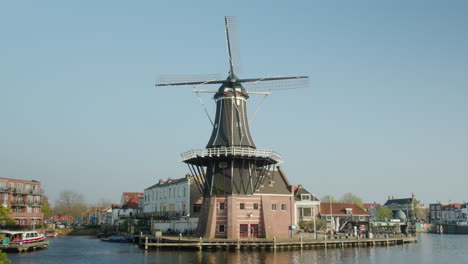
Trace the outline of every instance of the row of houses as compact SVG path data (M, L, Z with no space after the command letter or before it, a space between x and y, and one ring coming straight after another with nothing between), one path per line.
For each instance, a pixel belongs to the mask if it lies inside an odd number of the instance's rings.
M159 230L165 232L195 232L200 217L207 217L200 214L203 203L203 196L200 192L193 177L187 174L184 178L160 180L140 193L134 193L126 192L122 194L121 204L107 208L103 216L102 224L109 225L122 225L128 218L139 219L146 219L150 221L152 231ZM319 218L326 222L327 229L338 231L354 231L358 230L367 231L369 226L369 220L370 214L353 203L323 203L314 195L299 184L298 186L290 186L289 193L280 201L267 204L258 199L246 199L237 203L236 214L246 215L246 221L250 223L245 225L248 230L240 230L244 236L265 237L266 230L261 230L261 226L255 223L259 221L265 221L265 218L271 218L271 222L282 217L291 223L289 232L299 227L302 221L312 221ZM227 201L219 200L215 209L217 219L223 218L227 220ZM219 220L214 233L220 238L226 231L226 224ZM276 215L272 219L268 214Z
M449 224L468 225L468 203L450 203L448 204L436 203L429 205L429 218L431 223L438 224Z

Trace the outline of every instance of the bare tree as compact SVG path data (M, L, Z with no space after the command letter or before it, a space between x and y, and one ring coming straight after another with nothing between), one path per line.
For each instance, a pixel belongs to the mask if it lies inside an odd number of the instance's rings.
M73 219L80 216L87 211L87 207L84 202L84 196L81 194L71 190L65 190L60 193L58 200L57 199L54 207L56 214L64 215Z
M110 206L114 203L111 200L103 198L99 199L96 203L96 207L101 208L111 207Z

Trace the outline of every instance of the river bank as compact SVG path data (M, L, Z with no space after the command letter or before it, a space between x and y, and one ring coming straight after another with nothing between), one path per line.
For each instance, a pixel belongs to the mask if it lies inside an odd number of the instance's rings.
M310 249L270 250L217 250L209 251L169 250L162 249L145 251L133 244L103 242L98 239L80 236L67 236L50 239L50 249L20 254L16 253L8 253L8 257L14 264L79 264L86 263L90 264L97 263L103 264L174 263L194 264L207 263L213 264L218 263L229 264L233 263L254 264L286 263L299 264L306 263L353 264L380 263L384 264L405 263L465 263L468 258L468 236L450 235L418 234L418 243L405 244L388 247L323 248Z
M55 229L55 230L58 234L58 236L97 236L97 235L100 230L97 228L63 228L61 229Z

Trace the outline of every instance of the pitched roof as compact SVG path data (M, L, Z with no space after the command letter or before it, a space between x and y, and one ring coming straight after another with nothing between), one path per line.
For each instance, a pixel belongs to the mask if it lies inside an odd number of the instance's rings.
M355 204L351 203L321 203L320 206L320 214L325 215L330 215L330 211L332 211L332 215L347 215L346 211L347 207L352 209L352 215L368 215L370 214L359 207Z
M134 208L138 207L138 198L144 195L144 193L136 192L123 192L122 197L121 203L128 208ZM135 202L137 206L136 207L132 207Z
M403 198L399 199L391 199L387 200L385 204L384 204L385 206L393 204L397 204L402 205L411 204L413 202L414 198Z
M141 197L142 196L134 196L130 198L126 203L127 204L124 204L122 208L138 208L138 202Z
M294 194L296 202L301 200L301 195L304 194L310 194L311 196L311 200L309 201L321 201L311 193L304 188L303 189L302 185L298 185L300 186L294 186Z

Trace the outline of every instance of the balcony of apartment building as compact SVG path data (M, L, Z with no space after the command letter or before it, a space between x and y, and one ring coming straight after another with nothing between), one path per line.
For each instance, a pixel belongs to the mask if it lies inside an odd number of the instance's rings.
M23 212L13 212L11 213L13 218L27 218L42 219L43 217L43 213L24 212Z
M11 201L11 206L14 207L26 207L28 206L28 202L24 200L15 200L17 199Z
M42 195L39 189L26 189L14 187L0 187L0 193L10 193L17 194L34 195Z

